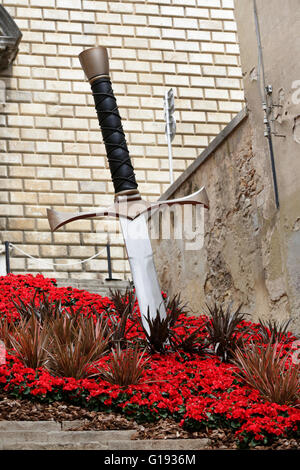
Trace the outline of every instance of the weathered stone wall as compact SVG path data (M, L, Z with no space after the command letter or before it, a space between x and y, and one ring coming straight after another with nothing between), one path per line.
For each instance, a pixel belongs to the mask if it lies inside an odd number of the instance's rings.
M261 94L259 90L258 53L252 1L237 0L236 10L245 93L249 117L239 125L208 158L198 157L199 166L193 164L194 172L187 170L164 195L166 199L188 194L190 190L205 184L211 204L206 216L205 239L204 247L198 252L187 252L171 244L160 242L156 248L156 258L163 286L174 293L180 291L196 311L200 311L206 300L234 300L236 304L242 302L254 319L261 317L283 320L291 318L293 330L300 332L300 195L299 122L300 118L299 1L289 0L283 3L279 0L272 0L272 9L269 2L257 0L257 7L262 43L265 84L272 85L274 106L269 115L271 126L279 195L280 207L276 208L269 147L268 141L264 135L265 128Z
M278 185L280 207L277 211L274 202L274 189L270 164L270 156L267 139L264 137L263 114L258 82L258 58L252 1L240 0L235 2L235 9L238 25L245 90L249 111L249 117L253 134L252 144L257 174L262 183L261 190L256 200L259 210L259 231L261 235L263 271L262 294L265 304L265 309L271 315L283 317L291 315L295 324L300 331L300 157L300 141L298 137L300 109L300 74L299 39L300 17L299 2L295 0L288 0L283 3L279 0L272 0L272 9L267 1L257 0L257 9L263 54L263 61L266 86L271 84L273 89L272 98L275 105L271 113L272 137Z
M115 230L116 224L111 221L79 220L51 235L46 217L46 207L72 212L110 203L113 198L113 190L89 85L85 80L77 56L84 48L103 45L108 47L113 85L118 102L141 193L146 198L157 199L168 186L169 179L167 147L164 134L163 97L166 90L173 86L176 98L177 133L173 147L175 177L176 179L243 106L242 80L232 0L138 0L116 1L62 0L4 0L3 4L15 19L23 34L19 53L13 67L3 72L0 79L6 90L5 102L0 105L1 197L0 215L1 239L11 241L35 257L40 257L46 262L70 263L92 256L106 243L107 231ZM72 267L57 266L55 276L59 278L95 279L107 276L106 252L102 256L85 264ZM116 277L123 277L128 271L122 240L117 234L111 237L113 268ZM47 264L38 265L13 250L12 272L37 271L53 275Z
M256 196L260 189L255 169L252 148L252 131L246 114L244 112L231 132L216 149L209 152L206 158L193 173L186 178L182 174L182 183L172 194L171 198L185 196L205 185L211 206L205 212L205 234L203 247L199 250L187 250L182 240L165 240L153 241L156 263L163 288L171 295L181 292L183 300L188 302L192 310L199 313L206 302L215 300L227 302L233 300L237 303L242 303L254 314L257 310L256 289L260 282L261 244L255 236L258 222L257 217Z

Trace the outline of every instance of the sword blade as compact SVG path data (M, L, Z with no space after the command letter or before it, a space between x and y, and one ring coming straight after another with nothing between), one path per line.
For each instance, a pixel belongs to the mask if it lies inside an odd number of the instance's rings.
M166 318L166 310L158 280L153 257L153 252L149 236L147 224L144 215L140 215L135 220L129 220L123 216L119 218L132 275L143 324L145 329L149 334L149 326L145 317L149 310L150 319L155 319L158 310L161 318Z

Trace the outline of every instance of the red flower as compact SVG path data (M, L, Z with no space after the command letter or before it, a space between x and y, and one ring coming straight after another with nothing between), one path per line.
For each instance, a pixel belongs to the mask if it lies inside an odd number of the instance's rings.
M76 380L72 378L53 377L44 369L33 370L26 367L7 350L7 363L0 366L0 387L21 397L27 395L29 390L31 395L52 399L62 392L64 398L73 401L80 398L81 405L96 400L103 406L112 407L127 414L144 413L146 419L155 419L161 413L165 416L166 412L180 421L180 425L192 429L204 425L208 422L217 426L222 422L236 426L238 439L243 440L247 435L259 442L267 436L283 436L300 431L300 409L292 407L263 402L257 390L251 389L235 377L235 367L229 364L221 363L217 357L204 358L190 355L185 361L177 354L153 355L144 374L143 383L129 387L125 390L101 380L89 379ZM79 308L83 307L83 314L92 314L91 305L99 313L106 314L106 307L112 304L109 298L72 288L56 288L54 279L48 279L40 275L10 275L0 277L0 299L1 315L7 317L9 321L14 321L19 317L12 300L20 296L24 301L31 300L37 287L47 293L52 300L60 299L70 313L69 305L75 305ZM177 334L184 335L187 329L191 332L203 325L206 318L202 316L197 317L181 315L179 325L175 326ZM140 326L134 326L128 335L128 339L132 339L143 334ZM257 337L257 325L248 322L244 322L252 331L252 338ZM287 352L294 340L293 335L288 335ZM111 356L107 355L100 362L104 367Z

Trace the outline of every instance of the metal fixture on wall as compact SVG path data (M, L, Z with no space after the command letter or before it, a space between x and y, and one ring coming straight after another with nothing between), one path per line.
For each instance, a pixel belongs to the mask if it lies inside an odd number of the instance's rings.
M18 46L22 36L22 34L14 20L11 17L4 7L0 5L0 71L5 69L12 63L16 56L18 51Z
M264 114L264 118L265 130L264 134L268 141L270 156L274 190L275 202L277 210L279 207L279 196L277 178L275 164L274 151L272 137L272 133L270 119L270 113L272 110L269 105L269 101L268 97L272 94L272 86L266 84L264 69L263 56L260 31L257 8L256 0L253 0L255 26L258 48L258 77L259 89L261 97Z

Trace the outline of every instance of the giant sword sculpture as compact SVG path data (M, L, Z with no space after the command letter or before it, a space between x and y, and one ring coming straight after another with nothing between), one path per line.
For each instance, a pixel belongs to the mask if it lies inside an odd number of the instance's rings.
M183 198L151 203L142 199L138 190L134 172L126 142L118 109L111 85L109 74L109 64L107 50L103 47L95 47L82 52L79 56L82 67L90 83L100 126L105 146L115 192L115 201L111 206L104 208L96 208L91 211L71 214L58 212L48 209L48 219L52 232L66 224L79 219L108 216L119 218L129 261L137 298L144 327L148 332L148 325L145 319L149 312L151 320L159 313L161 318L166 317L166 310L158 280L153 258L153 254L149 236L145 213L162 205L187 204L201 204L208 208L208 198L204 187L189 196Z

